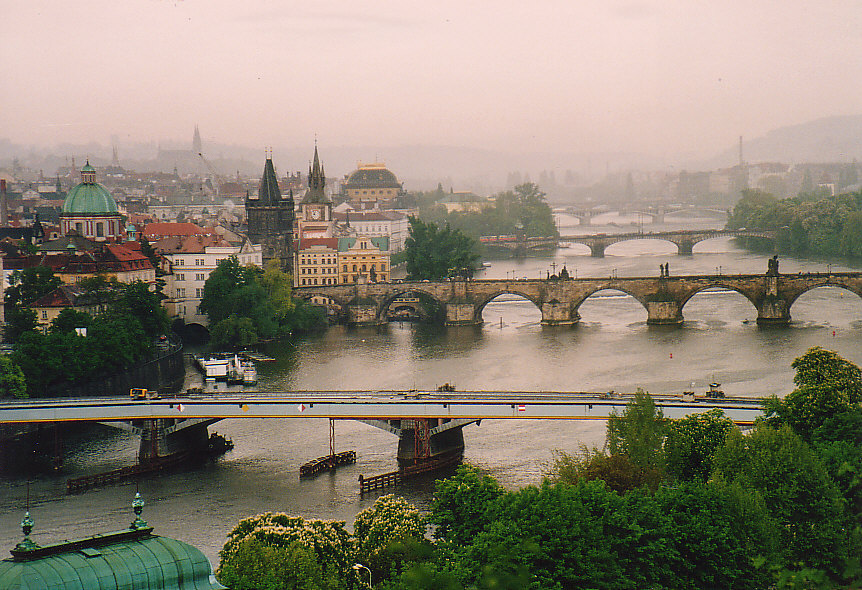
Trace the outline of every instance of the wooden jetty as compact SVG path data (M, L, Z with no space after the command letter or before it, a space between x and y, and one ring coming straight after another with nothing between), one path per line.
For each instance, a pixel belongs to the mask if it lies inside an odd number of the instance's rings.
M399 485L404 481L412 477L422 474L432 472L445 467L459 463L462 458L462 452L457 452L412 465L407 465L396 471L386 473L366 478L362 475L359 476L360 492L362 494L375 490Z
M300 477L310 477L322 471L333 470L340 466L356 463L356 451L350 450L335 454L332 454L315 459L304 464L300 468Z

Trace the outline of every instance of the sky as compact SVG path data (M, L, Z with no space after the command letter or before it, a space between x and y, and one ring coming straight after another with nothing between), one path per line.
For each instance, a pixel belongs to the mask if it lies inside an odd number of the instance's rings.
M862 8L857 0L740 0L704 1L573 0L493 1L162 0L0 0L0 137L27 145L98 142L108 145L113 134L123 141L189 140L197 123L205 140L249 146L308 145L316 138L326 145L452 145L516 152L641 152L661 156L714 153L734 145L739 135L753 138L772 129L828 116L862 114Z

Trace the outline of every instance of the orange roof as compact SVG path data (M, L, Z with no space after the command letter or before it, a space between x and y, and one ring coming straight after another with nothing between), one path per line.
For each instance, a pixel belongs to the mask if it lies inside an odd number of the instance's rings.
M200 227L195 224L186 222L180 223L163 223L150 223L145 226L142 234L149 239L154 238L187 236L208 234L209 232Z
M297 241L297 250L304 250L316 246L324 246L336 250L338 249L338 238L303 238Z
M151 245L157 251L163 254L186 253L204 253L206 247L220 247L231 246L231 244L218 235L210 234L198 234L200 235L166 237L153 242Z

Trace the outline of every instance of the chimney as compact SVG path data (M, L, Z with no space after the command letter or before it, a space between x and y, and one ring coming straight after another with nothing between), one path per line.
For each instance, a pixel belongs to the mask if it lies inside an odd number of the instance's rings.
M6 179L0 179L0 227L8 227L8 211L7 188Z

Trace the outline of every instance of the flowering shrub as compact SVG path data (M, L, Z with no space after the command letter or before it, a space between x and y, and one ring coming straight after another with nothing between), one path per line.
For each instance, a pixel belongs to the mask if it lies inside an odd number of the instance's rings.
M360 551L367 555L373 555L385 549L392 541L408 539L420 540L424 538L426 527L425 520L416 508L403 499L390 494L379 497L372 506L363 510L357 515L354 526L354 532Z

